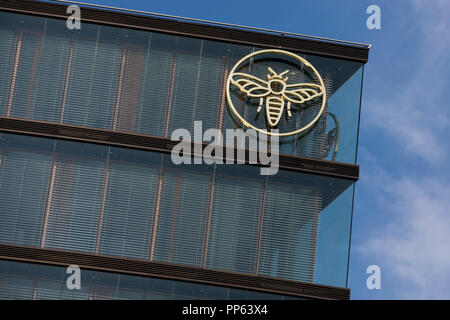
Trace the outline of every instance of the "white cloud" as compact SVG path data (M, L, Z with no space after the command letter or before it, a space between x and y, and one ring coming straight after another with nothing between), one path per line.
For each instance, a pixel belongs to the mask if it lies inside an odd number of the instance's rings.
M396 177L379 165L378 159L363 149L362 154L366 169L362 171L359 189L363 188L374 196L373 200L378 203L380 208L379 216L383 217L384 222L376 225L378 230L373 230L366 241L354 247L356 253L365 257L382 267L382 288L393 295L388 294L384 297L403 299L450 299L450 186L448 182L448 174L437 177L400 176ZM383 282L383 274L388 276L388 281Z
M450 28L450 0L411 0L410 6L389 2L381 10L392 10L385 17L395 17L402 21L392 22L390 32L386 32L390 23L383 22L381 43L374 45L372 51L378 60L369 62L363 104L362 127L370 126L380 132L379 139L391 148L398 148L406 153L395 158L396 164L392 164L390 157L383 158L382 154L369 154L370 146L361 149L361 178L358 186L366 198L362 208L355 212L355 218L365 211L376 212L377 216L364 216L365 224L370 227L363 231L366 241L353 245L352 251L382 268L382 296L386 298L419 299L450 299L450 183L450 175L445 162L449 159L450 113L449 102L450 42L446 39ZM414 157L414 168L407 162ZM397 164L404 160L403 168Z
M388 141L394 141L407 152L424 159L430 164L441 163L446 157L446 153L445 142L441 140L436 132L437 129L445 127L446 119L436 113L436 119L428 119L426 110L418 110L416 104L416 99L407 93L402 93L402 97L396 97L390 101L385 101L381 100L374 102L368 101L369 108L368 112L370 120L369 124L381 129L383 134L387 134Z
M399 59L393 64L385 68L403 66L396 69L408 72L391 78L388 70L372 69L373 73L378 71L385 76L374 77L374 81L370 81L371 74L367 73L368 81L368 97L364 106L364 111L368 116L367 124L374 127L382 132L394 141L405 151L425 160L430 164L443 163L448 154L447 137L450 126L450 114L448 108L448 75L450 71L450 42L443 39L450 29L450 1L413 1L411 11L399 13L406 15L414 33L413 44L407 48L397 47ZM399 42L394 39L389 39L390 34L386 33L385 39L393 43Z
M385 188L379 195L384 197L390 205L385 205L386 213L389 218L388 222L378 235L370 239L359 251L364 247L364 253L370 255L383 262L383 272L387 272L398 280L396 292L398 298L421 299L450 299L450 283L449 279L450 263L450 216L449 212L450 200L450 188L447 184L435 179L421 179L415 181L405 176L397 181L392 179L388 181L383 176L383 182L379 181L378 185L384 184ZM373 179L377 179L374 175Z

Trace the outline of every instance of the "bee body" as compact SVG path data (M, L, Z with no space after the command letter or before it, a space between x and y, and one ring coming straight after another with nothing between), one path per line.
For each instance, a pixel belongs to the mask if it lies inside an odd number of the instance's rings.
M271 127L275 127L279 122L281 118L284 108L285 102L283 98L276 96L269 96L266 100L266 118L271 126Z

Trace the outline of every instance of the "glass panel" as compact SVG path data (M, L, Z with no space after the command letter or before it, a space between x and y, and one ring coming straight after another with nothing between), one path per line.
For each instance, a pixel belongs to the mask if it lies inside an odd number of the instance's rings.
M6 115L7 107L9 104L9 98L11 78L13 71L15 61L15 57L17 41L17 35L15 31L7 30L1 30L0 35L0 43L3 43L0 47L0 111L0 115Z
M45 220L43 242L44 247L91 252L95 250L97 230L99 221L99 213L102 203L102 199L106 151L107 147L88 144L75 143L67 141L58 141L56 144L49 188L48 204L45 213Z
M266 177L257 175L257 167L248 168L238 165L231 166L217 166L214 188L214 196L207 253L208 260L207 266L211 268L218 268L233 271L253 274L257 271L258 249L260 234L260 227L263 221L261 201L264 197ZM236 180L236 174L242 177Z
M63 117L62 122L75 125L81 125L100 128L110 128L112 121L114 109L116 84L119 76L120 65L119 64L122 51L120 45L105 41L104 32L100 32L107 28L102 26L90 25L83 25L83 31L76 33L76 36L70 39L68 50L69 56L67 78L67 84L64 90L66 94L63 103Z
M140 110L137 118L137 132L157 136L162 136L166 135L165 131L166 125L166 119L168 112L168 106L170 103L170 91L173 87L175 64L175 58L174 49L176 37L167 37L161 34L151 33L150 48L147 53L147 58L144 71L142 89Z
M327 235L327 237L317 237L317 248L314 269L314 283L324 283L335 286L342 287L346 287L346 280L342 275L347 272L348 265L347 264L350 241L349 234L351 230L351 214L347 214L353 210L352 207L354 191L354 185L345 190L340 196L319 214L319 226L321 234ZM336 210L340 210L348 213L340 215L335 214Z
M102 216L101 233L99 248L99 253L109 255L116 255L144 259L149 258L153 219L154 205L158 184L161 156L156 154L140 152L135 154L134 163L129 163L129 152L124 149L113 148L109 160L109 168L105 183L107 186L104 209Z
M329 115L327 119L327 131L332 138L333 136L332 129L337 129L339 134L338 139L338 147L334 146L335 149L331 149L326 158L324 159L342 162L352 163L356 163L356 156L360 106L360 94L362 87L363 66L343 84L329 100ZM331 140L336 141L337 138Z
M0 242L39 246L48 189L47 189L50 176L53 144L51 140L39 139L29 139L27 136L0 134L1 139L0 150L0 222ZM36 151L30 152L30 148Z
M199 266L203 265L203 254L209 209L211 182L214 166L199 165L195 166L186 165L174 166L169 157L165 157L161 186L161 193L160 200L155 203L158 217L155 222L157 232L155 250L152 258L156 261L160 261Z

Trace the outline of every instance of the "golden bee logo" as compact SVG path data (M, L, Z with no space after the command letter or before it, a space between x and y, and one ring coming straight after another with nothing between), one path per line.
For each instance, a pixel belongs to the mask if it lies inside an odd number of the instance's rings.
M320 75L317 71L308 61L297 55L287 51L275 49L268 49L255 52L248 55L243 58L234 66L229 75L227 83L227 100L233 112L246 126L254 129L260 132L271 135L286 136L296 134L311 128L320 117L325 106L326 98L326 93L324 84ZM285 55L295 59L299 64L311 69L316 79L316 83L290 83L287 76L289 69L279 73L275 72L271 67L266 68L268 69L267 80L261 79L249 73L239 72L235 72L243 62L257 55L271 53ZM285 109L289 118L292 116L291 109L292 105L296 105L299 109L303 103L311 100L322 98L321 108L314 118L307 125L290 132L275 133L270 130L277 127ZM234 86L241 92L245 94L248 98L259 98L259 104L256 112L259 113L265 104L265 111L267 130L258 128L246 120L235 108L230 95L230 85Z

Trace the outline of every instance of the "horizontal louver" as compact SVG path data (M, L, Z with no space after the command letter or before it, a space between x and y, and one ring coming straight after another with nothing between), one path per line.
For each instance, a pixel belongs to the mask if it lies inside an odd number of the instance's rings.
M261 201L263 198L265 179L252 181L238 180L228 176L216 175L214 190L214 202L209 230L210 230L207 251L207 267L219 269L223 269L241 272L251 274L255 273L258 256L258 252L260 233L260 223L262 218L261 207Z
M55 158L51 173L48 197L48 203L45 212L45 222L42 243L45 247L79 251L94 252L98 226L99 214L101 207L101 198L103 186L105 163L104 159L90 159L86 157L68 156L58 154Z
M153 213L159 175L159 168L155 167L142 165L138 166L110 160L105 183L106 192L103 196L103 205L100 211L101 216L100 235L99 246L97 250L99 254L114 255L144 259L149 258L153 219Z
M154 222L157 222L156 237L153 260L190 265L201 266L202 262L206 223L208 213L211 182L211 173L182 172L171 172L171 170L163 173L160 189L160 195L156 202L155 215L158 215Z
M35 153L24 150L9 148L5 148L4 140L0 153L0 242L39 246L44 215L51 164L51 155L42 150L42 153Z
M298 186L280 186L268 184L266 194L263 234L261 250L260 274L275 277L307 282L312 280L314 269L314 259L315 241L318 231L315 219L320 212L321 206L321 197L319 191L314 189L303 188ZM302 213L300 214L285 215L286 212L295 212L297 211Z

